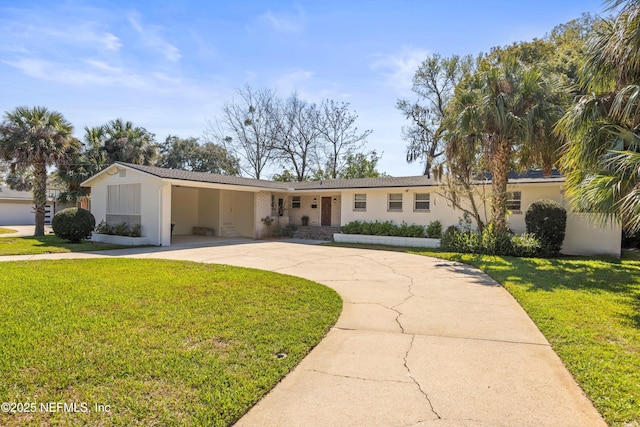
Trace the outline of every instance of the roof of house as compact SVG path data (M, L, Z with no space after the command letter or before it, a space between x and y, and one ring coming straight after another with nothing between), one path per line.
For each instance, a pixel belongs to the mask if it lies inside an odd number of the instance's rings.
M508 173L508 181L531 182L538 182L553 181L564 180L564 178L560 171L556 169L551 170L551 175L545 176L544 171L539 169L534 170L520 171L512 171ZM488 181L492 180L492 172L488 172L484 174L484 179Z
M23 200L32 200L33 196L32 192L27 191L23 191L13 190L7 187L0 187L0 199Z
M411 187L421 187L439 185L436 181L425 176L390 177L348 179L329 179L316 181L294 182L280 182L202 172L197 172L126 163L117 161L114 165L120 165L161 178L195 182L209 183L251 187L288 191L299 191L345 189L378 188ZM565 180L558 171L554 171L550 177L544 177L542 171L535 170L524 173L511 173L508 181L525 182L549 182ZM106 173L106 169L81 184L86 185L97 176ZM486 174L484 179L491 180L491 174Z
M289 183L278 182L226 175L203 172L197 172L141 165L119 162L114 164L120 164L139 171L165 179L172 179L197 182L225 184L268 188L283 189L290 187Z
M398 187L413 187L434 185L434 181L425 176L368 178L354 179L331 179L315 181L295 182L280 182L202 172L197 172L118 162L115 163L164 179L173 179L186 181L212 183L245 186L284 190L312 190L335 189L363 188Z

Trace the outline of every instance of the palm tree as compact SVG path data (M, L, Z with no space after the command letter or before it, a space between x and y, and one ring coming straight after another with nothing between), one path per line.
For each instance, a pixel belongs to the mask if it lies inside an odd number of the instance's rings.
M106 153L102 147L102 138L104 134L103 127L95 127L93 128L85 127L85 132L84 143L80 151L73 148L69 154L69 161L64 165L59 165L55 173L55 179L62 184L63 190L58 197L58 201L62 203L74 203L84 197L88 196L87 189L81 187L81 183L92 176L96 174L108 166Z
M610 10L620 8L618 16L600 21L588 43L585 61L580 73L581 88L584 94L559 122L556 130L564 142L561 166L566 178L566 193L576 210L596 212L602 219L619 220L627 231L640 231L640 1L608 0Z
M105 150L110 163L119 161L137 164L150 165L154 163L157 157L157 145L155 141L155 135L149 132L145 128L139 127L134 127L132 122L119 119L115 119L103 126L97 137L103 139L103 150Z
M492 175L492 185L491 222L497 231L506 231L506 210L508 174L513 168L525 168L539 165L549 173L556 160L554 153L557 146L548 138L555 121L562 115L561 98L562 92L556 82L546 76L536 67L523 65L511 58L506 61L478 72L457 88L447 124L449 131L449 144L472 143L481 153ZM447 147L448 154L463 153L467 159L475 157L467 151Z
M54 166L63 162L68 158L70 150L79 149L79 143L73 136L73 127L60 113L41 107L17 107L14 111L5 113L5 119L0 125L0 156L9 162L13 171L18 170L31 169L33 174L33 199L35 207L35 236L44 236L47 178L47 167Z

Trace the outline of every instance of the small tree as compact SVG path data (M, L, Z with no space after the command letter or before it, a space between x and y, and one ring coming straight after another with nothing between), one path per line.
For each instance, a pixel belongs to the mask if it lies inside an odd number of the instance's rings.
M551 200L541 200L532 203L526 211L525 218L527 233L532 233L540 239L543 249L551 254L556 254L560 252L565 235L567 215L564 208L556 202Z

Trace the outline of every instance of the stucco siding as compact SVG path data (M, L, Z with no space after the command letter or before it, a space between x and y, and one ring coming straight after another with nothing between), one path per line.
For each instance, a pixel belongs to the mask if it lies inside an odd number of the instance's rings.
M302 216L309 216L309 226L321 226L321 203L322 197L330 197L332 201L331 212L331 226L337 227L341 225L341 194L337 192L329 194L326 193L309 195L300 195L300 208L293 208L293 196L288 196L289 217L290 223L296 225L302 225ZM316 208L311 207L315 204Z
M268 231L262 222L262 219L266 217L271 217L271 192L262 191L254 193L254 238L259 239L264 237L267 235Z
M198 204L199 189L182 187L174 187L172 190L172 209L171 222L175 224L173 235L191 235L194 226L199 226L198 215L199 211Z
M232 192L232 198L233 212L232 210L233 225L243 237L253 237L255 234L253 220L254 206L253 208L254 198L253 193L249 192L235 191L237 192Z
M567 221L566 236L562 248L562 253L572 255L595 256L602 255L609 256L620 257L621 253L621 239L622 231L619 223L605 223L597 222L597 218L589 214L573 214L568 215Z
M424 187L426 188L408 189L376 189L350 190L342 192L341 225L354 221L392 221L397 224L404 222L411 224L427 225L433 221L438 220L445 226L459 223L457 218L463 214L459 211L454 212L447 204L445 199L436 192L436 187ZM415 193L423 194L430 193L429 211L414 210ZM402 210L388 210L388 194L402 194ZM366 194L366 209L362 210L355 208L355 194Z
M214 228L216 235L219 235L220 219L220 190L214 189L199 189L198 202L198 226Z
M108 185L141 183L141 212L142 236L149 238L149 241L160 243L159 227L160 213L160 190L162 186L162 181L158 178L153 177L133 170L127 169L125 175L116 174L112 176L104 175L93 183L91 187L91 211L96 219L96 223L106 220L107 208L107 189Z
M427 225L432 221L441 221L444 230L451 225L458 225L464 213L460 210L454 210L441 193L440 187L430 187L405 189L401 188L348 190L342 192L342 211L341 220L343 225L352 221L392 221L397 224L403 221L409 224ZM515 233L526 233L525 215L527 209L533 202L544 199L555 200L567 210L567 228L562 252L569 255L600 255L619 256L621 230L618 224L599 224L589 221L589 215L577 214L573 212L562 194L562 182L533 183L509 185L508 191L521 193L521 209L512 211L508 216L507 225ZM478 188L478 192L484 193L488 198L485 206L479 196L476 200L482 217L485 222L490 214L490 185ZM428 212L414 210L415 193L430 193L430 208ZM389 193L402 194L402 211L393 211L388 209L388 197ZM354 194L366 194L366 210L354 209Z

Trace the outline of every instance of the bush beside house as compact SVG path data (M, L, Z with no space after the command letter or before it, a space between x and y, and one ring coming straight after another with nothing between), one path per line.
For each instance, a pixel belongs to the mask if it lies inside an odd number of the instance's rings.
M83 239L89 238L95 226L95 218L89 211L81 208L68 208L62 210L55 214L52 220L52 227L55 235L60 238L64 239L73 243L78 243Z
M469 230L463 230L456 226L450 226L443 234L440 247L444 250L448 251L466 253L472 253L492 255L527 257L534 257L542 255L542 244L534 235L526 233L521 235L512 235L508 233L496 233L492 225L488 225L481 233Z
M341 232L345 234L360 234L365 235L388 236L409 237L422 238L426 237L431 238L440 238L442 227L440 221L433 221L427 227L415 224L409 225L403 221L399 226L390 221L380 222L376 221L372 222L362 221L353 221L341 227Z
M125 222L119 224L113 225L109 224L102 220L95 228L95 232L99 234L120 236L137 237L141 237L141 225L139 224L132 225Z
M564 240L567 221L567 215L566 211L561 205L554 201L550 200L540 200L531 204L527 210L525 216L525 221L527 233L531 233L539 239L544 251L550 255L554 255L560 252Z

